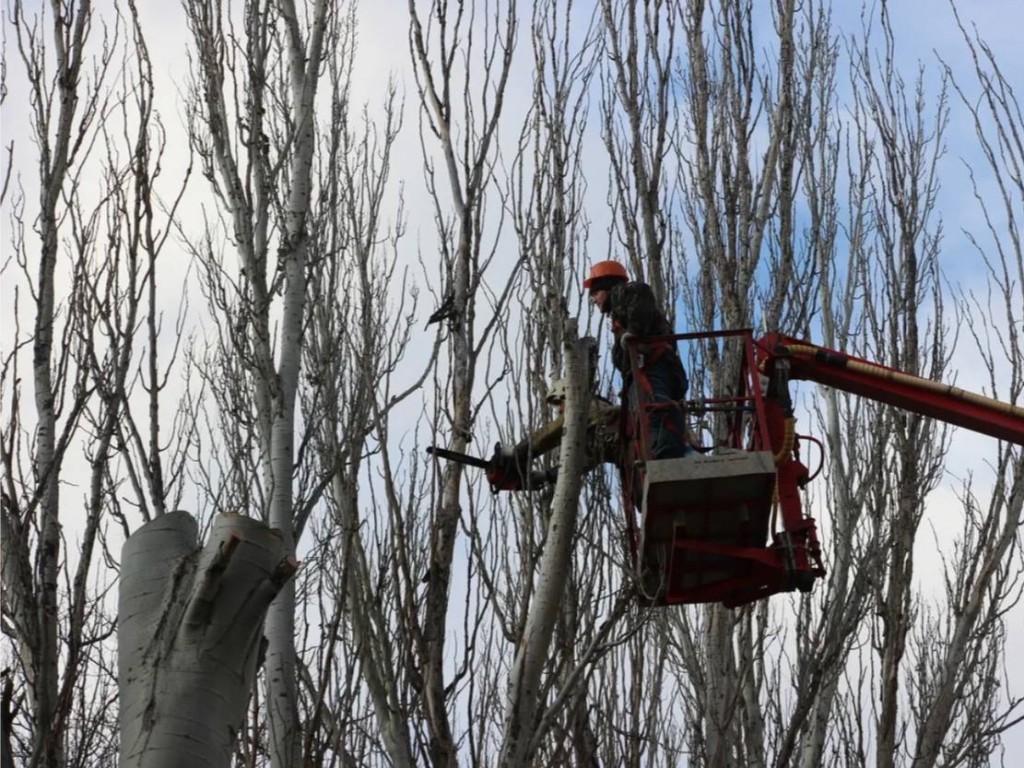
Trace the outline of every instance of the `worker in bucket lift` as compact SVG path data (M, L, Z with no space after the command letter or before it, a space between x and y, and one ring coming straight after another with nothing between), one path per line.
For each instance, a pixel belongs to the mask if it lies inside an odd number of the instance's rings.
M630 365L629 345L635 338L671 335L673 331L664 314L658 307L651 286L639 281L630 281L626 268L617 261L607 260L594 264L583 284L593 305L611 320L615 343L612 353L612 361L623 377L623 403L628 403L634 411L640 403L667 403L666 407L649 411L649 428L651 456L656 459L677 458L690 454L693 449L688 440L683 411L678 403L686 398L688 381L674 341L668 340L645 341L636 345L639 360L637 380L633 381Z

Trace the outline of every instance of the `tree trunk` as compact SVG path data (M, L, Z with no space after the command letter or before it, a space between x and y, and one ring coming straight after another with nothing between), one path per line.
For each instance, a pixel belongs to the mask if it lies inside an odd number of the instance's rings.
M571 568L574 533L586 454L586 433L589 404L588 374L589 362L587 341L577 339L577 326L574 320L567 323L565 352L567 389L564 437L561 443L560 466L547 532L526 624L509 677L509 707L506 721L502 764L506 766L524 766L529 764L535 745L538 717L542 707L541 674L548 658L552 638Z
M260 662L263 623L269 603L295 572L298 563L287 552L280 534L252 518L235 515L218 515L206 546L198 547L196 522L187 512L177 511L159 517L132 534L123 547L118 630L119 649L118 670L121 733L120 768L158 768L174 766L228 767Z

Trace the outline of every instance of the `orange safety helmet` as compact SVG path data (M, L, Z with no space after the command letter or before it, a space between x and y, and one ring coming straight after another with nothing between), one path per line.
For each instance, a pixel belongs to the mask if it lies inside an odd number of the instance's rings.
M628 274L625 267L619 262L612 260L606 260L594 264L583 283L583 289L590 289L593 283L598 280L605 278L611 278L615 280L628 281Z

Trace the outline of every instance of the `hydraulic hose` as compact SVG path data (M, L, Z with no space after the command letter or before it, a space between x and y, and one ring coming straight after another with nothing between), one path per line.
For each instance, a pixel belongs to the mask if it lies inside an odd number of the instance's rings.
M785 430L782 445L779 450L774 456L774 461L777 466L782 464L789 456L792 452L795 442L795 434L796 417L788 417L785 422Z

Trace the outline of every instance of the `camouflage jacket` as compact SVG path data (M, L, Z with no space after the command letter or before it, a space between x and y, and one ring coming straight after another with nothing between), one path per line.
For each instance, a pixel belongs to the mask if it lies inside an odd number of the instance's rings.
M609 310L616 342L612 354L612 361L616 368L624 374L629 374L629 357L627 352L619 343L620 336L626 332L640 336L659 336L672 334L673 330L665 316L658 307L651 286L642 282L634 281L616 284L610 291ZM638 351L646 357L649 362L653 362L666 352L676 349L672 341L660 341L640 345Z

